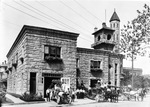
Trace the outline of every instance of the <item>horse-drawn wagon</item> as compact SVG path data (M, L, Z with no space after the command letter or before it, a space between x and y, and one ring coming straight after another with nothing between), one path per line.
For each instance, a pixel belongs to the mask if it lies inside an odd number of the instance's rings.
M59 104L63 104L61 103L65 104L63 103L67 104L70 104L72 100L71 97L70 92L69 94L69 90L67 91L63 89L62 84L60 81L54 81L51 83L56 85L51 85L54 87L50 87L49 90L49 94L50 100L54 100L55 101Z
M119 93L119 89L118 91L119 87L114 86L110 86L108 87L102 87L96 88L96 93L95 100L98 102L102 102L111 100L109 101L111 102L118 102Z

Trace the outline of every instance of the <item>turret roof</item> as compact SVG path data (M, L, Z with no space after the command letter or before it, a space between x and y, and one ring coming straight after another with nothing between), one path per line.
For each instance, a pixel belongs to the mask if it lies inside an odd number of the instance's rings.
M114 10L114 12L110 20L110 22L116 20L120 22L120 20L116 12Z

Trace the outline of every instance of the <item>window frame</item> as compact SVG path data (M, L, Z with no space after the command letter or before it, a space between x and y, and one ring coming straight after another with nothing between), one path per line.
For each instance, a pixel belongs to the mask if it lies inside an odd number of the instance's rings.
M47 56L53 57L56 58L61 58L61 47L48 45L44 45L44 57ZM47 51L46 49L47 47ZM53 52L52 50L53 48Z
M101 69L101 65L102 61L98 60L91 60L90 63L90 68L93 69Z

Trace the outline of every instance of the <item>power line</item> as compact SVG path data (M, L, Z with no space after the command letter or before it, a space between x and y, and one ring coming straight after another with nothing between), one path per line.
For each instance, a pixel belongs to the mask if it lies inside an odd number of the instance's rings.
M44 22L49 24L53 26L55 25L52 25L52 24L45 21L32 15L25 12L16 8L12 6L7 4L8 3L1 2L3 3L7 6L11 7L12 8L25 14L36 19ZM56 26L55 26L55 27L59 28ZM61 29L60 27L59 29Z
M95 27L95 24L92 23L84 17L77 12L73 9L60 0L59 0L61 3L70 9L75 13L77 14L89 23L93 26Z
M77 26L80 27L85 30L89 32L89 31L82 27L77 24L69 19L60 14L52 9L43 4L38 1L35 1L38 3L51 11L64 18Z
M52 25L52 24L41 19L34 16L23 11L12 6L7 4L8 3L1 2L7 6L12 8L18 11L20 11L20 12L25 14L38 20L42 21L51 25ZM92 42L82 37L79 38L81 38L91 43ZM59 28L56 26L55 26L55 27ZM59 29L61 29L60 27ZM53 26L54 26L54 25L53 24Z
M102 22L101 20L88 10L84 7L78 2L75 0L74 0L79 6L90 14L96 19Z
M66 24L48 15L41 11L40 11L32 6L22 1L22 2L30 7L43 14L50 17L50 18L54 19L57 24L58 22L56 21L58 21L62 24L61 25L65 24L63 25L68 26L66 27L70 29L71 28L75 30L76 31L80 32L80 31L68 25L66 25ZM83 39L85 39L91 42L91 41L85 38ZM86 34L82 32L83 34L88 35ZM47 18L50 20L52 19ZM29 9L29 10L33 11L30 9ZM35 11L34 10L34 12L35 12ZM37 13L37 12L36 11L36 13ZM43 16L43 15L42 14L42 16Z
M40 11L32 6L28 4L23 1L20 1L32 8L33 8L34 10L32 10L27 7L15 1L14 2L24 7L25 8L29 9L31 11L35 12L37 14L49 20L54 21L56 23L70 29L70 26L68 27L69 26L61 22L62 22L46 14L44 12ZM42 13L42 14L39 14L38 12ZM36 11L34 11L35 9ZM37 13L36 11L38 11ZM42 14L44 14L43 16ZM44 15L46 15L45 17ZM46 17L46 16L48 16ZM51 18L51 19L50 19ZM74 30L75 30L75 29Z

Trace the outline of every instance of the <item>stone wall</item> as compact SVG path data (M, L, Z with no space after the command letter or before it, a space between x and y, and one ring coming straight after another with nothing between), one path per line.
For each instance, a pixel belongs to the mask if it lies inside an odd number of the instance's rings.
M117 63L118 67L117 65L117 86L120 86L120 66L122 63L122 58L118 56L118 55L114 53L115 54L110 53L108 50L106 53L106 51L90 49L78 48L77 49L77 57L79 60L79 69L80 73L79 82L83 80L84 84L85 83L86 88L87 87L90 85L90 79L98 79L102 78L103 82L104 83L108 82L108 63L109 65L108 60L109 62L108 58L108 54L113 54L112 55L110 55L110 63L112 66L111 70L110 71L110 78L113 85L114 85L114 67L115 65L113 64ZM101 66L102 72L98 72L92 73L90 69L90 66L91 60L101 61Z
M24 36L21 41L19 41L17 45L13 50L9 56L8 59L8 66L9 70L8 68L9 72L7 82L7 91L9 92L21 94L27 90L27 84L26 86L27 79L27 75L25 74L26 72L25 67L25 63L24 63L25 61L22 62L21 59L22 57L24 61L25 57L26 57L26 37ZM18 54L17 65L16 67L12 66L12 59L14 59L16 55L17 54Z
M9 65L8 68L10 68L8 78L7 91L10 92L15 93L22 94L27 91L30 91L30 72L35 72L36 74L36 93L44 93L44 87L42 73L44 73L63 74L63 77L70 77L70 83L71 87L76 88L76 76L75 78L76 72L76 49L77 41L78 34L75 34L67 32L52 30L49 29L49 31L44 29L33 27L33 29L29 27L29 29L23 28L19 36L20 38L15 40L15 46L13 43L13 45L9 52L7 56ZM44 45L58 46L61 47L61 57L63 61L63 64L48 64L44 59ZM16 56L14 55L18 54L17 64L16 68L12 66L12 59ZM23 59L23 63L22 61L21 59ZM59 69L62 68L64 69Z
M26 67L28 70L28 72L36 72L37 74L37 81L38 86L36 90L38 91L36 92L42 92L43 90L44 84L40 83L42 82L38 82L38 81L42 81L41 80L42 73L50 73L63 74L63 77L70 77L71 81L71 87L77 86L76 85L76 81L75 77L76 73L76 40L72 40L60 38L57 34L57 36L53 35L47 36L43 35L29 34L26 36L28 37L27 42L27 62L28 62ZM61 47L61 57L63 61L63 65L59 64L49 64L45 61L43 56L44 54L44 45L48 45ZM64 69L59 69L60 66L64 67L62 68Z

